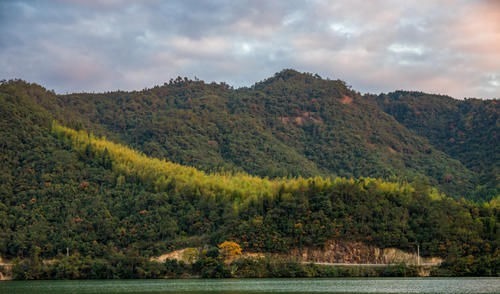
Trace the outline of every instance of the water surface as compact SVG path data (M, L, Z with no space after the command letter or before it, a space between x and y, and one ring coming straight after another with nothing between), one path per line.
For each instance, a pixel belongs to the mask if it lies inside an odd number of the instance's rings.
M368 278L356 279L253 279L203 280L95 280L73 281L10 281L0 282L0 293L23 293L31 293L72 293L76 294L101 293L174 293L199 294L208 293L215 294L219 293L230 294L271 293L293 293L297 294L310 293L473 293L482 293L495 294L500 293L500 278L380 278L374 279Z

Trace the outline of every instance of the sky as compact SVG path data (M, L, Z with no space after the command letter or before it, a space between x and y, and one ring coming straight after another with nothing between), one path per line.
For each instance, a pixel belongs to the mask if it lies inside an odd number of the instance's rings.
M130 0L76 0L30 1L0 0L0 79L19 78L40 84L59 93L82 92L98 92L118 90L139 90L162 84L178 76L225 83L237 87L248 86L272 76L283 69L291 69L318 74L325 78L343 80L356 91L375 94L397 90L415 90L455 97L500 98L500 0L381 0L377 1L355 0L338 1L316 0L211 0L148 1Z

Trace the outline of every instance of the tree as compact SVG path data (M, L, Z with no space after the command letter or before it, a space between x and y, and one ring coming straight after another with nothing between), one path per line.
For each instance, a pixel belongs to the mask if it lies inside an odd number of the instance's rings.
M225 262L229 263L237 257L241 255L242 254L242 250L239 244L235 242L231 241L224 241L224 242L218 245L218 246L220 250L220 255L223 259Z

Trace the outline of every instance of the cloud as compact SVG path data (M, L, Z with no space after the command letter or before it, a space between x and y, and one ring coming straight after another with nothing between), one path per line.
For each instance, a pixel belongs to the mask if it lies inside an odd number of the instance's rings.
M359 91L375 93L403 89L408 89L447 94L458 98L467 97L499 98L500 89L500 1L488 0L468 1L464 0L420 1L413 3L394 0L372 1L353 0L345 1L310 0L306 1L232 1L228 0L138 1L119 0L105 1L0 1L0 78L21 78L40 83L59 92L143 89L179 76L197 77L209 81L223 81L236 86L247 86L268 77L284 68L295 68L335 79L342 79Z

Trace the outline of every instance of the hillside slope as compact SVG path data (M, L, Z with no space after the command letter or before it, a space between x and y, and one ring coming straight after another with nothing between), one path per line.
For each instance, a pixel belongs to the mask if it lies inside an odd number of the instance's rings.
M434 146L430 140L411 131L368 99L351 90L341 81L326 80L314 75L301 73L291 70L285 70L249 88L233 89L224 84L211 84L179 78L161 86L134 92L114 92L99 94L73 94L54 97L40 104L56 118L70 127L83 128L133 146L149 155L196 167L206 171L244 171L254 175L273 177L292 176L334 175L348 177L370 176L398 180L416 180L438 186L444 191L456 197L470 197L477 187L488 179L479 178L479 173L468 168L456 157ZM496 190L487 190L491 196Z
M394 183L368 178L353 179L333 178L261 179L242 174L228 174L236 188L217 184L226 173L207 173L150 157L107 139L53 125L53 117L67 112L47 112L45 104L59 97L36 85L18 82L0 84L0 145L3 164L0 168L0 255L9 260L18 258L13 272L17 278L45 278L90 277L99 278L155 276L140 269L156 267L146 263L149 257L177 248L213 246L225 240L236 240L245 250L265 252L288 252L295 248L320 248L333 239L362 242L383 248L393 247L412 252L418 242L423 256L441 256L445 261L443 265L457 274L494 275L498 273L498 203L475 204L464 200L453 200L424 185L412 185L404 182ZM45 271L41 259L60 259L60 267ZM272 189L262 192L262 183L269 182Z
M497 100L480 100L476 99L456 100L446 96L433 95L417 92L398 91L393 93L373 97L380 107L406 127L420 136L427 138L435 147L461 162L469 169L478 175L475 180L476 188L476 198L498 195L500 182L498 177L500 173L500 143L498 135L500 124L499 116L500 112L500 107Z

